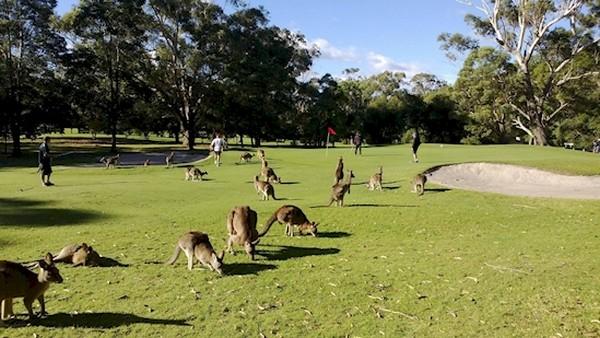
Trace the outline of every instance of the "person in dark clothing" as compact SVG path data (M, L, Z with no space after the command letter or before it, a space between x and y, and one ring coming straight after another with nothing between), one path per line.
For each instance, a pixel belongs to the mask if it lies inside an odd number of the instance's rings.
M362 139L360 133L357 131L354 136L352 140L354 147L355 147L354 150L355 155L359 154L362 155Z
M418 130L416 127L415 130L412 135L412 143L413 159L415 163L418 163L419 161L417 156L417 152L421 142Z
M39 150L38 158L39 166L39 172L41 173L41 177L42 185L46 186L50 186L55 185L50 181L50 177L52 173L51 162L50 149L49 145L50 141L50 137L46 136L43 143L40 145Z

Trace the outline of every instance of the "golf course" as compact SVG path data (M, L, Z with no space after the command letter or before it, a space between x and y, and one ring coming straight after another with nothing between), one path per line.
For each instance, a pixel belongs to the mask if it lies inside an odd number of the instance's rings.
M66 337L111 336L150 337L373 337L377 336L554 337L596 337L600 335L600 200L521 197L461 190L428 183L422 196L411 192L413 176L439 165L472 162L507 163L568 175L600 175L600 155L557 148L520 145L481 146L422 144L419 163L413 163L409 144L364 148L362 156L355 156L350 146L340 145L329 150L263 145L269 164L283 180L274 185L277 200L262 201L254 189L253 178L260 172L260 162L238 163L241 152L257 150L231 145L223 154L223 164L216 168L210 158L192 164L209 172L203 181L185 181L183 165L119 166L107 169L95 162L108 150L58 137L53 144L53 154L73 153L54 157L53 187L43 187L36 172L36 152L25 145L25 156L16 160L2 156L0 164L0 258L22 263L40 259L48 252L55 254L65 245L84 242L117 264L109 267L75 267L57 263L64 283L53 283L45 294L47 317L28 321L22 299L15 299L15 320L0 325L0 337ZM319 223L317 236L284 236L284 226L276 223L257 246L256 261L251 261L240 246L235 246L238 255L225 254L222 276L198 265L188 272L184 255L173 265L165 265L181 235L190 230L205 232L218 253L227 245L226 216L233 206L248 205L258 213L258 231L278 207L287 204L299 206L310 220ZM328 206L337 160L341 155L355 176L343 207ZM134 138L120 142L121 152L172 151L167 142L137 142ZM369 191L364 184L383 165L383 191Z

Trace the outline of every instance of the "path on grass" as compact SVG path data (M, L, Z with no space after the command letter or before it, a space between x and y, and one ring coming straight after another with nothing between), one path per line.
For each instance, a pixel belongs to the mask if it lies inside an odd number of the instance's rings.
M509 195L539 197L548 197L582 199L600 199L600 176L572 176L557 174L537 169L512 165L484 163L466 163L453 165L443 166L431 172L430 181L447 187L484 192L494 192Z

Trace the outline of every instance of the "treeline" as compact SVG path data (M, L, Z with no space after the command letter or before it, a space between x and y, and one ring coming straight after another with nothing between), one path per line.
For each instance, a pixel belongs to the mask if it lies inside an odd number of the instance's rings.
M548 70L548 63L560 61L560 48L570 38L566 35L553 35L551 41L544 43L548 58L534 55L528 64L534 84L563 79L559 86L550 86L541 107L530 104L534 112L527 111L529 89L521 70L507 51L478 45L460 36L442 36L446 49L457 48L470 52L455 84L451 86L431 74L418 74L409 79L402 73L386 72L367 77L359 76L359 69L348 69L341 80L328 75L303 81L319 51L308 45L302 35L270 24L264 9L247 7L236 1L229 1L233 9L227 12L214 3L198 0L82 0L73 10L61 17L55 15L56 2L52 0L5 0L0 6L0 131L12 139L13 155L20 154L20 138L73 127L112 135L112 150L116 151L117 134L127 132L169 134L193 150L198 135L222 130L230 137L246 135L256 147L264 140L287 139L308 146L323 146L327 126L336 129L339 139L348 139L358 130L371 145L407 141L411 129L420 128L426 142L512 143L517 136L532 141L543 136L543 144L569 141L589 145L600 129L598 67L598 45L589 45L573 59L574 65L587 72L556 74ZM535 122L535 112L547 112L540 131Z

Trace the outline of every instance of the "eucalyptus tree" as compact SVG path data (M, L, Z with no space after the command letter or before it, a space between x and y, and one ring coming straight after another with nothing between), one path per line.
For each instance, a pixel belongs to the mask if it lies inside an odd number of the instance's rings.
M597 47L599 40L599 4L597 0L482 0L477 2L476 8L482 12L481 16L468 14L465 19L474 29L476 34L483 38L492 38L498 48L508 53L517 67L519 95L512 97L508 103L515 112L514 125L529 135L535 144L542 145L548 144L548 133L553 121L557 119L569 104L559 93L569 83L591 77L598 77L599 54L593 55L592 67L585 68L577 67L575 60L591 48ZM440 36L445 48L456 47L463 49L476 46L471 39L445 33Z
M21 147L20 138L23 133L34 134L36 128L46 113L43 101L48 93L44 87L54 82L56 75L54 70L58 67L59 59L65 48L65 42L55 28L54 24L55 20L54 9L56 5L56 0L2 0L0 5L0 70L2 77L0 84L1 96L4 122L12 137L12 153L16 156L21 155Z

